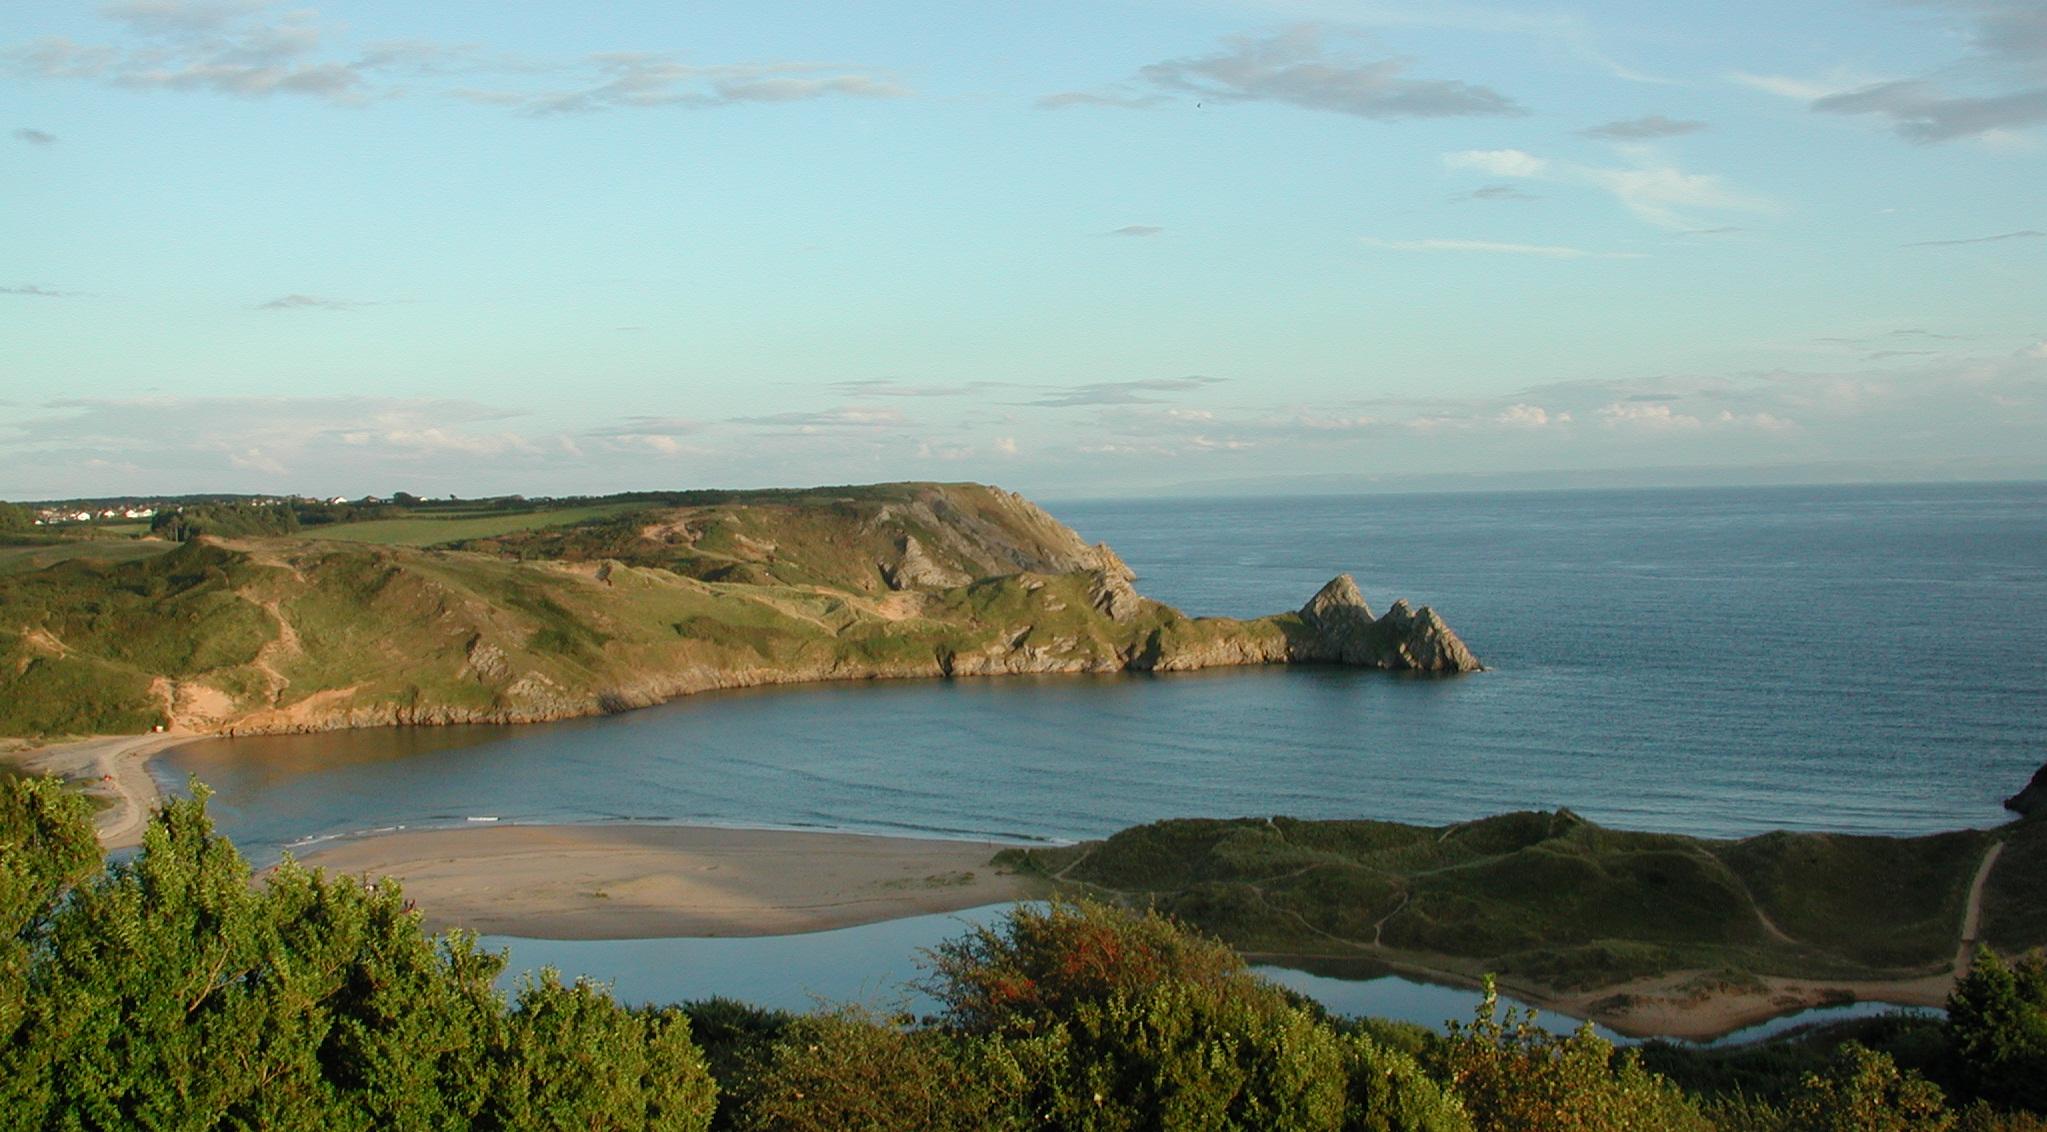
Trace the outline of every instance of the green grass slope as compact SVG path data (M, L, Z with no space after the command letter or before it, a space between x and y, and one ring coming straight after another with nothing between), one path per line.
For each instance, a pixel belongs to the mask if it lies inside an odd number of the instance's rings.
M1133 827L1096 844L1010 852L1011 862L1073 884L1157 905L1248 950L1309 956L1377 957L1470 972L1491 971L1555 990L1599 989L1644 976L1689 970L1746 972L1835 979L1903 977L1940 971L1954 958L1970 880L1997 834L1972 830L1911 839L1779 833L1734 842L1606 829L1561 811L1512 814L1441 828L1364 821L1178 820ZM1992 923L2006 933L1999 946L2019 948L2047 943L2047 924L2021 909L2040 882L2038 859L2013 856L2016 840L1993 875L2013 893Z
M202 730L277 731L381 724L537 720L634 707L705 688L818 679L1109 670L1284 660L1290 637L1278 621L1193 620L1130 592L1122 565L1016 495L975 485L885 485L869 488L612 502L598 508L323 524L288 536L153 543L150 557L55 556L40 568L0 575L0 735L24 737L138 731L163 723ZM405 546L488 524L519 523L522 529L445 546Z

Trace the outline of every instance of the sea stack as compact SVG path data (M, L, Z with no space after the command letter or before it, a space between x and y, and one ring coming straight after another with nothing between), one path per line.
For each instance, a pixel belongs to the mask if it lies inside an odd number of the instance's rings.
M1347 573L1338 575L1318 591L1298 613L1308 633L1297 649L1298 659L1341 663L1351 665L1436 672L1466 672L1482 670L1483 666L1448 625L1427 605L1415 611L1404 600L1396 601L1384 616L1374 618L1353 577Z

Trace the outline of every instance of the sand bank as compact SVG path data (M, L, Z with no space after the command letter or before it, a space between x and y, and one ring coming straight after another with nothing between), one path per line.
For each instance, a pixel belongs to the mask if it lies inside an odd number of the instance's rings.
M305 865L368 878L395 877L434 930L454 926L486 933L557 939L615 939L684 936L757 936L808 932L1028 898L1042 892L1031 881L995 870L989 863L1002 844L827 833L670 826L535 826L399 832L326 847L299 858Z
M111 803L95 815L95 825L102 845L110 850L137 845L161 797L147 766L149 759L169 747L201 737L186 730L135 735L99 737L9 751L0 757L30 772L83 781L85 794Z

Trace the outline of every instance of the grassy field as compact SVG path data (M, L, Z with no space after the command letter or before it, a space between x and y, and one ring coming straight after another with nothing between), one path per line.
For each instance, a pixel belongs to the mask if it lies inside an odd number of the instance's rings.
M1510 814L1442 828L1359 821L1179 820L1134 827L1096 844L1008 852L1010 863L1078 886L1161 907L1248 950L1306 955L1444 959L1561 990L1593 989L1675 971L1698 970L1828 978L1888 978L1939 970L1954 956L1969 880L1996 835L1976 830L1913 838L1776 833L1734 842L1605 829L1563 811ZM2008 913L1994 921L2003 946L2047 944L2041 917Z
M160 540L93 539L31 546L0 546L0 577L39 570L59 562L87 560L111 563L135 561L156 556L173 548L177 544Z
M522 531L559 527L615 516L640 506L625 502L535 511L499 511L371 520L305 528L300 536L311 539L422 547L502 536Z
M167 720L200 730L546 719L640 706L703 687L795 680L924 676L1003 669L1026 640L1032 668L1115 669L1155 638L1203 640L1236 623L1190 622L1154 604L1114 621L1093 603L1094 575L1077 568L1078 539L1015 498L991 489L902 486L879 498L826 495L648 514L639 500L566 508L367 521L286 535L165 543L51 544L22 551L66 558L0 577L0 736L136 732ZM986 575L972 585L897 592L882 585L883 567L909 539L929 536L932 558ZM705 580L625 557L641 543L650 559L681 552L759 568L747 581ZM148 549L152 557L113 562L101 548ZM498 540L475 535L509 526L528 528ZM1042 562L1060 573L1015 573Z

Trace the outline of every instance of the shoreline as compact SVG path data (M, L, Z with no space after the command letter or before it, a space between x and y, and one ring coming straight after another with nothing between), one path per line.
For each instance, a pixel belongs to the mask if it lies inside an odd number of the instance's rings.
M99 736L13 749L0 754L0 758L32 774L48 774L83 783L82 791L87 797L111 803L93 814L94 827L104 850L128 849L141 843L142 835L162 796L147 767L151 759L171 747L210 736L185 729L134 735Z
M1593 1022L1632 1040L1665 1039L1706 1044L1780 1017L1812 1009L1873 1002L1900 1008L1943 1007L1957 975L1951 971L1887 980L1821 979L1760 975L1731 982L1723 973L1685 969L1584 991L1560 990L1495 976L1498 993L1544 1012ZM1415 953L1321 955L1309 953L1251 951L1242 953L1249 962L1326 975L1328 963L1364 963L1384 975L1472 991L1475 1004L1484 980L1448 956L1439 964Z
M572 940L745 937L799 934L1035 898L1050 887L991 864L1005 843L827 832L649 825L492 825L479 828L403 831L331 843L295 860L304 867L361 876L368 884L389 876L417 901L429 931L457 927L486 934Z

